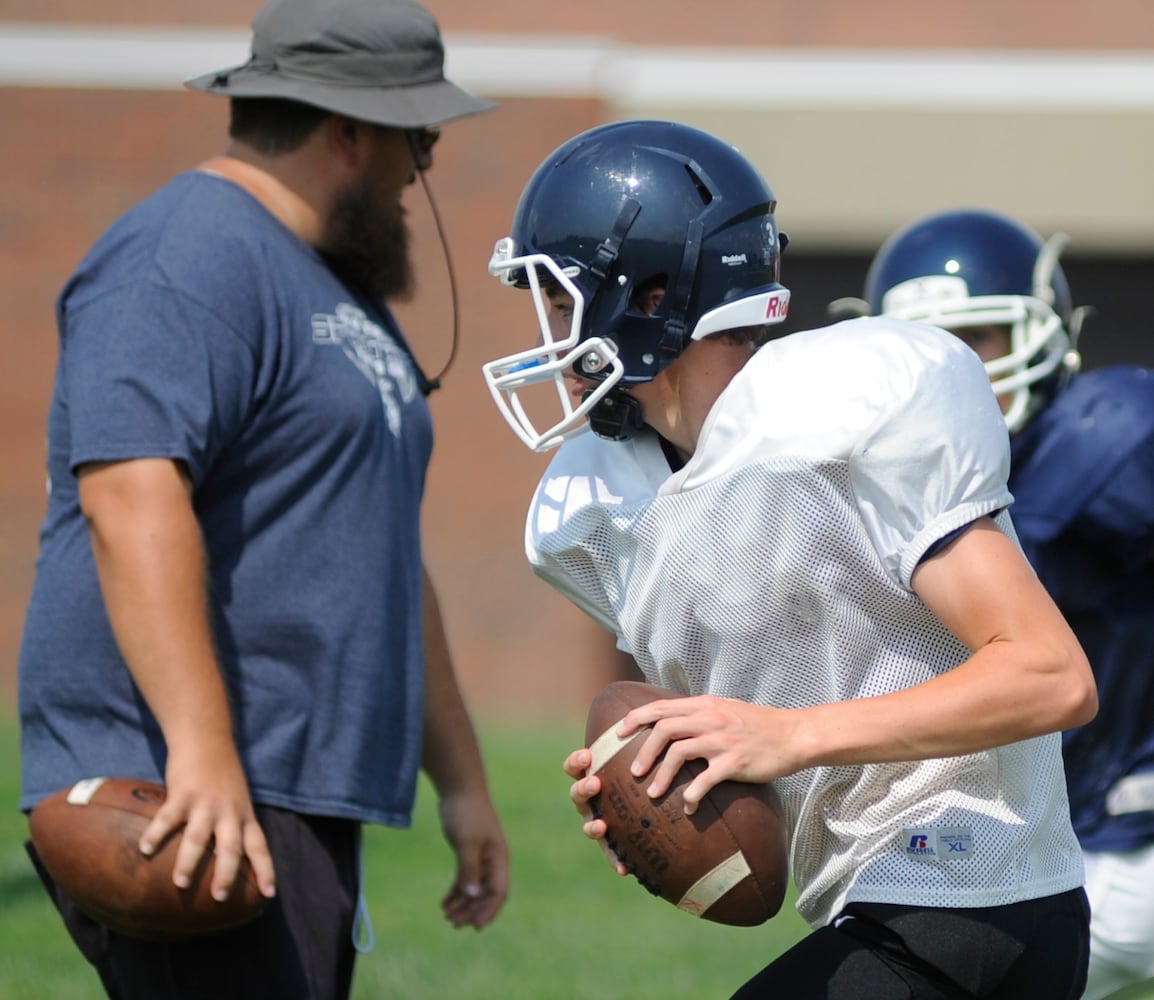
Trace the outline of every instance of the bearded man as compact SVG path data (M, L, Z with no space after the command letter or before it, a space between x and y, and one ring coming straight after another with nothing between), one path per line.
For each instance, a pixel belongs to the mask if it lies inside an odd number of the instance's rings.
M173 833L181 838L172 879L187 887L205 853L215 853L213 894L226 899L241 865L249 865L269 904L254 924L205 940L154 943L123 936L80 912L44 871L40 871L67 927L111 997L339 998L349 995L357 940L369 938L360 891L361 824L409 825L419 767L434 784L458 867L441 906L454 926L483 927L498 913L507 891L507 850L420 548L419 516L433 434L424 378L385 302L412 289L401 193L431 162L439 125L492 107L444 79L440 30L429 12L410 0L272 0L257 14L249 63L193 80L188 86L231 98L230 143L225 153L179 176L126 213L95 245L65 287L58 302L59 361L49 416L50 495L19 665L24 810L84 778L103 775L165 782L168 796L138 845L148 855Z

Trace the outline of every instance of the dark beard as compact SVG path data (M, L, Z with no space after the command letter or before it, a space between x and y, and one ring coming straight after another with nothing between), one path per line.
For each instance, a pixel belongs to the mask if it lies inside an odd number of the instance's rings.
M374 300L404 301L412 296L415 284L409 252L410 235L401 203L381 206L364 185L347 191L338 197L328 221L321 254L338 275Z

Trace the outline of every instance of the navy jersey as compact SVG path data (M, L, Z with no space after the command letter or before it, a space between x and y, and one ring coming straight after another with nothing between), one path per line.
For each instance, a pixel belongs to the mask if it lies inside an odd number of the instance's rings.
M1063 746L1073 823L1085 850L1128 851L1154 839L1154 370L1118 365L1081 374L1013 441L1012 516L1023 546L1041 578L1076 632L1092 665L1099 687L1100 711L1093 723L1065 733Z
M24 808L86 776L111 775L163 780L164 742L120 655L103 605L75 473L80 464L157 456L181 461L189 471L206 550L215 641L233 705L235 734L255 802L302 812L407 826L415 794L424 706L420 505L432 443L432 422L418 374L391 315L343 284L324 262L240 187L196 171L180 176L130 211L97 243L65 289L59 302L60 354L49 422L50 495L19 663Z

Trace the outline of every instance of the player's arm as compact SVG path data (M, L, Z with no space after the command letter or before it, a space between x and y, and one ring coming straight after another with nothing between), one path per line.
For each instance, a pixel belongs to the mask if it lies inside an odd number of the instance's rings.
M911 587L935 615L972 651L968 660L934 680L887 696L809 710L807 739L829 763L865 763L890 760L913 760L969 753L1071 728L1089 722L1097 712L1096 686L1088 662L1074 634L1016 545L987 518L981 518L940 552L922 562L913 573Z
M140 849L150 854L173 829L186 822L174 868L174 882L185 886L205 850L215 850L213 895L223 899L233 884L243 855L251 861L257 881L266 895L274 894L275 875L264 836L256 820L232 732L228 697L214 651L207 600L205 554L199 524L192 505L191 485L183 466L165 458L82 465L78 473L80 503L87 522L104 601L116 640L136 684L160 726L167 745L166 801L142 836Z
M685 791L686 802L697 803L707 790L726 777L759 782L818 765L852 765L937 758L970 753L1081 725L1096 715L1097 701L1094 679L1080 645L1015 544L984 517L914 571L911 584L918 596L973 653L963 664L932 680L886 695L789 710L709 697L656 702L629 712L620 731L624 735L641 725L656 723L635 763L639 773L646 773L667 743L669 753L653 771L652 795L662 794L685 759L705 758L710 765Z
M489 794L483 762L475 731L458 685L441 616L437 595L427 572L424 576L425 703L422 766L438 793L440 817L445 837L456 855L457 869L454 882L441 904L446 916L456 927L471 926L480 929L494 919L503 904L508 891L509 861L505 837Z

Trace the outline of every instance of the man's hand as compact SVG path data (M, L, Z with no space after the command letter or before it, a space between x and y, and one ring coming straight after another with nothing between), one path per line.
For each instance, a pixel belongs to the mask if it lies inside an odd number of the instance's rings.
M507 845L497 816L487 795L450 795L440 798L439 810L444 836L458 859L455 880L441 903L445 916L456 928L471 926L479 930L495 919L507 896L509 881L509 859Z
M170 834L184 825L174 866L173 881L180 888L187 888L202 857L210 851L215 855L211 892L218 901L226 900L235 884L241 865L246 857L251 864L256 882L265 898L272 898L276 891L275 871L264 834L256 819L242 770L230 744L216 753L201 745L193 752L183 756L170 753L166 774L167 798L141 836L140 851L150 856Z

